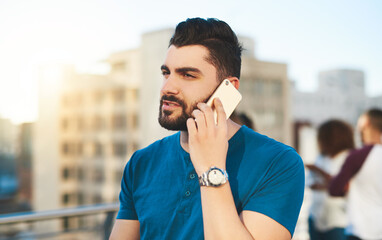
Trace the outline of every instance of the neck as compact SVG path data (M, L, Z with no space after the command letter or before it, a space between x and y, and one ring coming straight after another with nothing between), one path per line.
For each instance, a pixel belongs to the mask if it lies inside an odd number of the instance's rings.
M234 122L230 119L227 120L228 139L231 139L235 134L241 127L242 126ZM180 138L180 143L182 147L185 151L189 153L188 133L187 131L181 131Z
M375 142L377 144L382 144L382 133L380 132L379 131L377 135L376 133L376 136L375 139L376 137Z
M375 132L372 134L370 134L369 138L365 141L365 145L378 144L382 144L382 134L379 132Z

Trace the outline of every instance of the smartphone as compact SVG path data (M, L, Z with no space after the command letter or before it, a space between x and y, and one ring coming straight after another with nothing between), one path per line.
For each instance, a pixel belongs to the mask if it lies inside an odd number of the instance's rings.
M217 123L217 114L216 110L212 106L213 101L215 98L219 98L221 100L224 110L226 114L226 118L228 119L241 100L242 98L241 94L240 93L233 85L228 79L224 79L221 84L220 84L212 95L207 102L207 106L208 105L213 108L214 112L214 115L215 123Z

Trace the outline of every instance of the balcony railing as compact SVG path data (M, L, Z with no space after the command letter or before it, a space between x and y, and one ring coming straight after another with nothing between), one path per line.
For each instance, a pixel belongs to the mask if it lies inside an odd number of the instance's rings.
M112 204L103 204L84 206L79 207L48 211L36 212L30 212L0 215L0 240L33 239L42 239L77 240L89 239L93 240L102 239L108 239L114 220L115 215L119 208L119 204L116 203Z

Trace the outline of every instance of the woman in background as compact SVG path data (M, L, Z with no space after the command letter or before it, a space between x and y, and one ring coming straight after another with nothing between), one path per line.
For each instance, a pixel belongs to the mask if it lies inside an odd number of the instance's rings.
M310 209L309 224L309 232L311 240L341 240L345 239L344 230L347 224L346 209L346 201L344 197L331 197L328 193L328 185L332 175L336 175L339 171L350 150L354 148L354 144L353 131L350 125L343 121L339 120L330 120L319 126L317 138L320 154L317 158L315 164L305 166L311 171L309 176L312 183L309 187L312 189L312 204Z

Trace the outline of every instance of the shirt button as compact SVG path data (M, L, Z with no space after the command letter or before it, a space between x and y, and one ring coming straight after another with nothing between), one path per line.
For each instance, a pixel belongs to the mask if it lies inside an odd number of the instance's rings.
M190 174L189 178L192 179L194 179L196 176L197 175L193 173L191 174Z
M186 191L185 194L186 197L188 197L192 194L191 193L190 191Z

